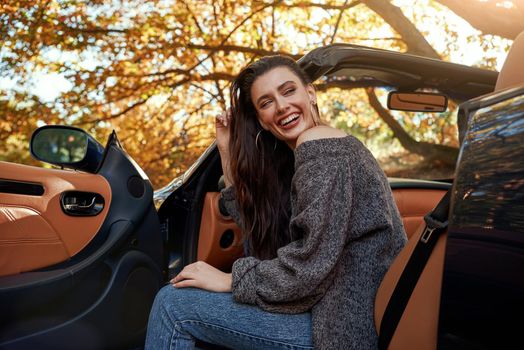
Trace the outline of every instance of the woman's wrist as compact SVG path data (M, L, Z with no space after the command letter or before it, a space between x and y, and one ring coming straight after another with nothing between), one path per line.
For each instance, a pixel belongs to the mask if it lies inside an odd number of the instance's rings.
M224 171L224 183L226 188L227 188L233 185L233 183L231 175L229 171L225 169L223 169Z
M227 292L231 292L232 290L232 273L230 273L226 275L226 285L228 290L227 291Z
M224 182L227 188L233 184L232 177L230 169L230 165L229 152L223 152L219 149L221 160L222 167L224 178Z

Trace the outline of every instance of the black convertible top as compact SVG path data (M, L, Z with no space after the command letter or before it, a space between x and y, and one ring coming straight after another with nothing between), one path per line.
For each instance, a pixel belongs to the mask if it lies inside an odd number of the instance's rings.
M398 90L411 91L428 89L439 91L458 101L464 101L493 91L498 74L497 72L415 55L349 44L335 44L315 49L303 56L298 62L315 83L320 90L332 87L350 88L376 86L394 87Z

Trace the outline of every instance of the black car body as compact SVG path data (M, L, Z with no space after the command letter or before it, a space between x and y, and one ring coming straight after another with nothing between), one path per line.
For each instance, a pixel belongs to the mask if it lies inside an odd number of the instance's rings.
M522 274L524 263L524 87L516 87L471 100L462 105L464 123L467 127L457 167L453 188L441 296L439 332L439 345L443 348L481 349L486 348L512 348L520 341L518 337L520 326L517 320L524 311L524 279Z

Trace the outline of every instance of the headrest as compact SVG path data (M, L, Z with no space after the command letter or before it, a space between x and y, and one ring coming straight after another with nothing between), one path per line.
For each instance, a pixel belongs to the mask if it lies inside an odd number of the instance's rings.
M498 76L495 88L495 92L500 90L519 85L524 85L524 32L521 32L515 39Z
M515 39L510 49L503 65L499 73L494 91L495 92L515 86L524 85L524 32L521 32ZM462 108L459 108L457 119L457 123L459 136L459 142L461 145L464 139L468 123L467 116Z

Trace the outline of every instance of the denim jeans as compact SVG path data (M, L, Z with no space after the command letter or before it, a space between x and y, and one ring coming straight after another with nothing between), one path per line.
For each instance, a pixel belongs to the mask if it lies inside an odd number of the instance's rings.
M145 349L175 349L180 350L195 349L195 339L233 349L312 349L311 313L287 314L269 313L255 306L236 303L233 298L231 293L218 293L192 288L176 288L168 284L160 290L155 299L150 315L146 340Z

